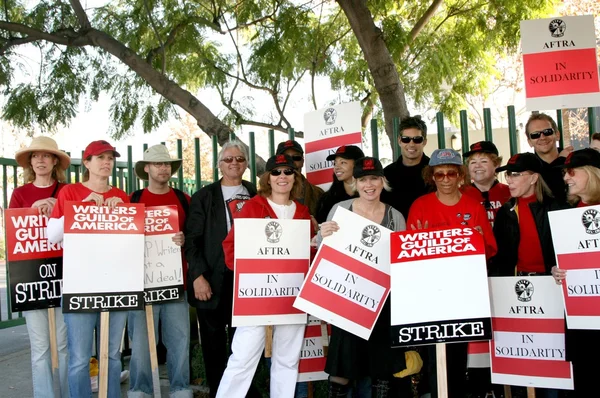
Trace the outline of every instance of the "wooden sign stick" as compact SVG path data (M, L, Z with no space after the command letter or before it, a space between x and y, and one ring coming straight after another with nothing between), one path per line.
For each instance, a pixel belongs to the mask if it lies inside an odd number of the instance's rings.
M51 364L53 381L54 389L58 387L58 391L61 391L59 370L58 357L57 342L56 331L56 327L55 308L48 308L48 316L49 338L51 357Z
M436 343L436 358L437 380L438 394L438 398L448 398L447 374L446 361L446 343Z
M265 358L271 358L272 354L273 333L273 326L265 326L265 333L266 331L265 340Z
M101 312L100 317L100 349L98 357L100 366L99 373L99 387L98 398L108 398L108 366L109 358L108 354L109 338L109 312Z
M512 394L511 387L510 385L504 385L504 397L507 398L512 398Z
M535 393L535 388L533 387L527 387L527 398L535 398L536 394Z
M327 323L325 321L321 321L321 336L323 348L323 353L326 358L328 354L329 339Z
M160 381L159 372L159 367L157 357L156 342L154 324L153 309L153 305L146 305L145 308L146 319L150 357L152 376L153 387L154 393L154 397L159 398L161 397Z

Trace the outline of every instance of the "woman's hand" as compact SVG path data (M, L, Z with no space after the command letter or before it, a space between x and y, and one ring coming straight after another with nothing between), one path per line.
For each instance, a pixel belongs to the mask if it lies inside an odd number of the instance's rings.
M103 196L102 195L95 192L91 192L86 198L81 201L86 202L94 202L97 206L101 206L103 204L104 200Z
M322 223L320 227L321 236L324 238L329 236L333 234L335 232L339 230L339 225L334 221L327 221L323 223Z
M38 200L32 204L32 208L37 208L39 212L39 214L49 217L52 211L54 206L56 203L56 199L51 197L50 198L42 199Z
M420 220L417 220L417 224L416 228L414 224L411 224L411 229L414 230L427 229L428 227L428 221L425 221L424 225L423 223L422 225Z
M180 231L181 232L178 232L173 236L172 241L178 246L183 246L185 242L185 238L184 233Z
M563 280L565 280L567 271L562 269L560 269L556 266L553 266L551 272L557 285L561 285Z
M115 208L117 204L122 203L124 203L122 199L118 197L109 197L111 198L107 198L104 202L104 205L108 206L111 210Z

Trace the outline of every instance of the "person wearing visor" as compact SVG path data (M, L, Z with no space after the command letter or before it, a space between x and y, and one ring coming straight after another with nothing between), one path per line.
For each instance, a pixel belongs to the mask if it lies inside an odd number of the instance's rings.
M390 300L388 296L369 339L365 340L338 327L332 326L331 339L325 370L330 376L329 397L347 397L351 382L370 377L372 381L372 397L383 397L394 396L407 397L411 396L410 375L420 371L420 366L415 366L415 362L423 363L416 352L412 351L410 355L418 357L416 361L406 360L406 350L391 347L391 338L389 333L390 317ZM320 244L322 239L339 231L339 226L335 221L331 221L338 207L349 210L371 221L394 231L402 231L406 229L405 219L400 212L380 200L382 191L390 189L381 164L377 158L364 157L355 161L353 171L354 181L354 190L359 196L337 203L328 214L328 221L324 222L317 237L317 244ZM406 369L409 362L411 369Z
M91 202L98 206L106 206L112 208L121 203L129 203L129 198L125 192L108 184L115 164L115 158L120 156L114 147L105 140L91 142L84 151L83 162L86 169L80 183L66 185L60 192L48 222L47 233L49 242L57 243L63 240L64 230L64 215L65 205L67 201L84 202ZM64 318L67 330L69 357L68 376L70 393L72 397L92 397L90 378L90 359L92 355L94 329L100 330L100 313L78 313L64 313ZM127 317L127 311L111 311L109 315L108 379L108 397L120 397L120 380L122 367L120 346ZM69 246L64 246L65 251L69 250Z
M365 156L362 150L358 146L350 145L339 146L334 154L329 155L325 160L334 162L334 170L332 183L328 191L323 194L319 201L317 208L316 220L319 223L325 222L332 207L339 202L356 197L356 193L353 188L354 179L353 174L354 165L356 160Z
M296 201L302 191L302 178L292 158L283 153L269 158L266 164L266 171L260 176L258 194L246 202L236 218L310 219L309 208ZM265 326L241 326L236 328L231 347L232 352L217 392L217 398L245 397L250 387L252 379L265 346L266 330ZM289 325L274 325L273 330L273 342L272 363L270 369L270 397L293 397L296 385L301 350L304 339L305 325L291 324ZM236 231L235 222L223 243L226 265L232 270L234 265L234 238ZM245 233L241 230L236 233Z
M565 332L565 342L566 360L571 362L573 366L574 390L575 397L592 397L598 393L597 379L600 372L600 367L596 359L600 354L600 331L594 330L571 329L567 328ZM597 150L588 148L575 151L567 157L564 164L561 168L564 174L564 180L568 188L568 197L570 204L576 207L586 207L600 204L600 154ZM554 266L551 271L557 284L563 284L568 271Z
M460 187L465 183L466 169L458 152L451 149L436 149L432 154L428 166L423 169L423 180L436 191L420 197L411 206L407 223L408 227L413 230L446 227L470 227L482 233L485 244L486 258L490 258L496 254L497 249L491 226L484 208L480 202L461 192ZM467 350L467 343L454 343L446 345L448 391L449 397L463 397L466 393ZM427 346L427 368L429 376L425 383L424 392L431 392L435 394L437 390L436 367L436 346Z

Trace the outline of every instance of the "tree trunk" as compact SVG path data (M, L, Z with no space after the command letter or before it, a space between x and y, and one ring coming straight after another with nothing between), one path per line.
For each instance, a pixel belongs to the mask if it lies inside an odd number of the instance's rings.
M336 0L346 15L353 31L363 52L364 56L374 80L375 88L379 95L384 115L386 132L391 142L393 137L392 122L394 117L404 118L410 116L406 103L404 89L400 81L396 66L384 40L382 31L375 24L373 18L365 0Z

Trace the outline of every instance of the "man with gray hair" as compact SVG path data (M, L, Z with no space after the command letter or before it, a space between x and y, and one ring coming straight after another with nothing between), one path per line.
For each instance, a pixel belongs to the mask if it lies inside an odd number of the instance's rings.
M207 381L210 391L210 397L215 397L221 378L226 367L228 357L227 340L231 343L234 331L231 327L233 288L233 272L225 266L222 243L231 228L233 221L233 214L240 211L245 202L256 194L256 188L249 182L241 179L248 165L248 156L245 145L238 141L230 141L223 145L218 157L218 166L222 175L221 179L201 189L192 196L186 230L185 254L189 264L188 273L188 302L196 308Z

